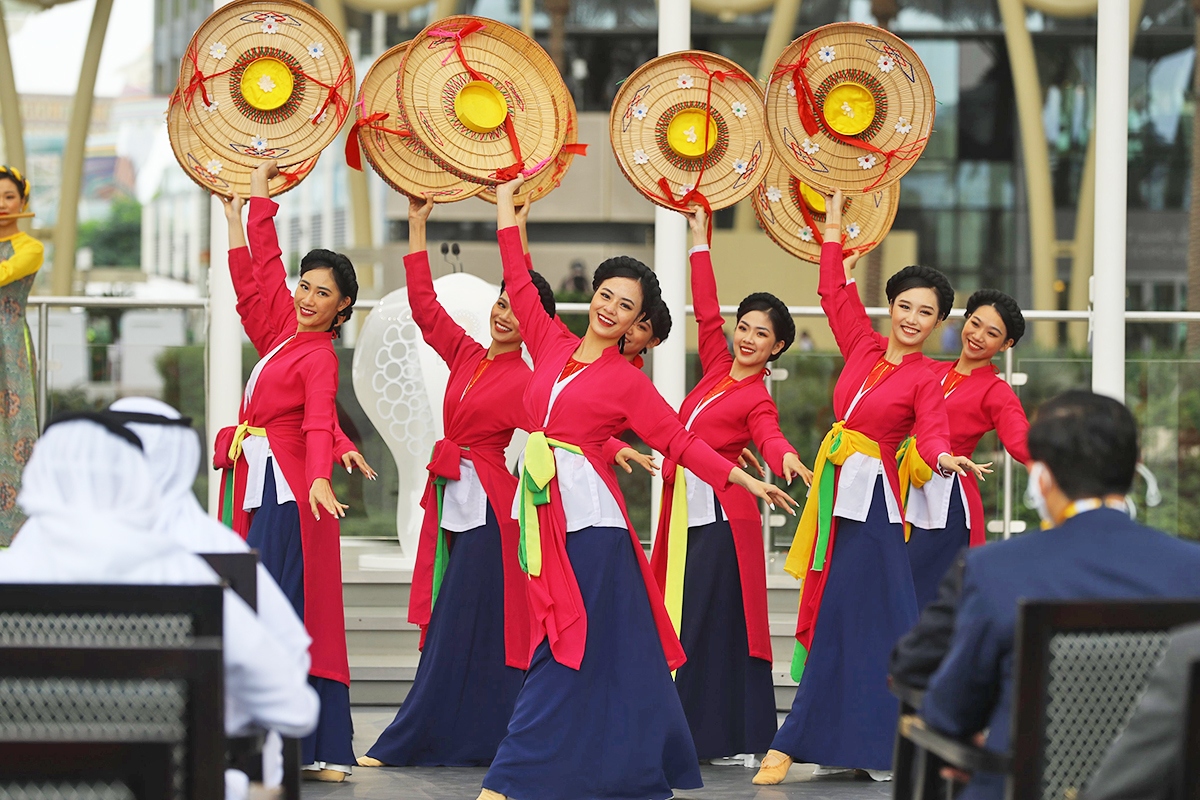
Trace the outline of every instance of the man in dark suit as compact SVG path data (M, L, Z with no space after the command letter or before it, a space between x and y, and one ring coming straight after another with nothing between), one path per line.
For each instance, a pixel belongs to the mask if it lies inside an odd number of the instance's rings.
M996 751L1009 751L1013 678L1014 638L1018 600L1171 598L1200 596L1200 547L1131 521L1123 499L1130 489L1138 457L1137 429L1130 412L1118 401L1088 392L1072 391L1055 397L1041 406L1028 432L1030 493L1043 519L1051 528L973 550L966 555L961 591L949 651L930 680L921 714L931 726L956 737L968 737L987 729L986 747ZM1002 775L976 773L962 796L963 800L1003 800L1005 787Z
M1146 691L1124 730L1109 750L1095 775L1089 780L1083 796L1087 800L1174 800L1181 797L1184 759L1183 751L1191 666L1200 656L1200 624L1179 629L1174 634L1162 661L1151 676Z

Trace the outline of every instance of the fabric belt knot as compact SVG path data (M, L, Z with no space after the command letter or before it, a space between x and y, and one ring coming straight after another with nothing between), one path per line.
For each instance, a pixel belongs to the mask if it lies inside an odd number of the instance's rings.
M442 525L444 509L444 492L447 481L461 479L461 454L466 450L447 438L443 438L435 443L430 462L427 466L436 493L437 513L437 538L433 568L430 609L435 605L448 563L449 549L447 538Z
M828 547L831 532L835 489L835 466L840 466L853 454L858 453L877 459L882 458L878 443L861 433L846 427L845 419L835 423L822 442L814 464L813 490L809 493L784 567L786 572L803 581L809 570L824 571L829 556ZM799 682L808 653L806 646L798 640L793 654L791 670L793 678ZM802 583L802 604L804 596Z
M933 469L926 463L917 450L915 436L909 436L901 444L897 451L897 462L900 490L900 496L899 501L901 509L906 509L910 488L920 489L933 477ZM904 527L906 543L911 538L911 524L906 521Z
M542 543L537 507L550 503L549 483L556 476L556 466L552 449L556 448L583 455L581 447L547 437L542 430L531 433L525 445L523 465L518 490L521 494L519 509L520 538L519 559L522 570L532 577L540 576L542 567Z
M236 463L242 452L242 443L247 436L255 436L266 437L267 433L266 429L261 427L252 426L247 422L242 422L236 426L231 444L228 453L230 460Z

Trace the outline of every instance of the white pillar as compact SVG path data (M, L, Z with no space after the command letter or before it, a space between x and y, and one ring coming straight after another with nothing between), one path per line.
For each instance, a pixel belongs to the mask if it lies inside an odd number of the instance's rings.
M206 363L207 383L206 423L209 453L211 454L217 432L222 428L237 424L242 388L241 327L236 310L236 297L228 267L228 230L221 201L214 196L210 201L208 297L209 301ZM219 516L221 473L209 470L208 503L210 515Z
M654 268L660 283L663 298L671 315L675 334L655 349L653 361L653 380L659 392L675 409L681 405L686 393L686 327L687 239L688 229L686 221L678 212L655 207L655 235ZM658 0L658 55L690 49L690 0ZM657 519L662 480L655 477L652 487L652 526Z
M1127 198L1128 93L1130 40L1129 0L1100 0L1097 11L1097 76L1095 124L1096 163L1106 177L1096 182L1093 283L1092 354L1092 391L1124 401L1125 365L1126 222Z

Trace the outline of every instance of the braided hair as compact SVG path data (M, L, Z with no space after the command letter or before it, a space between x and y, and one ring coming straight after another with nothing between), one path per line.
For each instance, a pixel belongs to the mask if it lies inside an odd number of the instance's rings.
M13 182L22 198L22 209L27 208L29 203L31 189L31 185L27 178L16 168L11 166L0 165L0 180L9 180Z
M940 322L946 318L951 310L954 300L954 291L946 275L936 268L919 265L914 265L903 268L888 279L885 290L889 304L893 303L899 295L911 289L922 288L932 289L936 294L938 302L938 321Z
M651 269L637 259L627 256L617 256L604 261L595 270L592 283L593 291L597 291L604 281L613 278L628 278L639 282L643 296L639 319L648 316L657 305L661 305L661 291L657 277Z
M328 268L332 273L339 292L350 299L350 305L338 312L331 324L330 331L337 331L339 327L351 318L359 287L354 267L348 256L325 249L314 249L303 257L300 267L301 276L314 269Z
M658 339L660 344L666 340L670 333L672 328L672 319L666 303L660 300L651 310L648 315L652 330L652 338Z
M965 317L970 318L980 306L992 306L1001 318L1005 328L1005 338L1012 341L1013 346L1022 338L1025 328L1025 320L1019 304L1010 295L995 289L980 289L971 295L967 303Z
M556 315L556 300L552 288L547 280L539 273L533 270L529 270L528 273L532 283L538 292L540 301L548 316L552 318ZM506 283L502 280L500 286L500 295L506 291Z
M751 311L761 311L767 314L776 340L783 343L784 347L769 357L767 361L774 361L788 349L794 341L796 333L795 324L785 303L773 294L765 292L755 292L743 299L738 308L736 317L740 321L745 314Z

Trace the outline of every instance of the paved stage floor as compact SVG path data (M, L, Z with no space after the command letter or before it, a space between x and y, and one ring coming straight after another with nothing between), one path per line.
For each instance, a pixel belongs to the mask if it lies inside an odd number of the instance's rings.
M477 796L486 770L482 768L356 768L354 775L340 785L305 782L302 794L306 800L364 798L371 800L474 800ZM682 791L675 796L680 800L791 800L798 797L807 800L880 800L891 796L891 784L839 776L813 779L811 765L794 765L785 783L772 787L756 787L750 781L755 771L739 767L702 767L705 789ZM365 753L377 736L394 717L395 708L355 707L353 713L355 728L355 753Z

